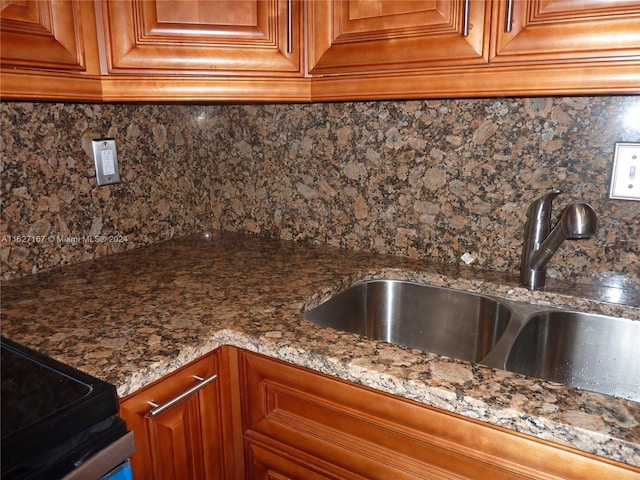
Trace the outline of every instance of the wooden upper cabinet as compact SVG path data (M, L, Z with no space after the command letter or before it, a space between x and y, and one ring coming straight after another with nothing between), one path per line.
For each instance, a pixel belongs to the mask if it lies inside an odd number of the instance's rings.
M102 1L102 9L108 74L169 75L239 75L302 76L302 34L303 30L300 3L296 0L132 0L128 1Z
M488 59L488 4L483 1L419 0L315 0L309 3L309 72L314 75L338 73L374 72L459 65L470 65L486 63Z
M555 62L610 61L640 58L640 0L517 0L494 2L493 38L491 56L491 63L514 62Z
M96 30L94 3L89 1L69 0L3 0L0 4L0 66L2 70L0 85L0 96L4 99L14 98L24 99L100 100L101 94L99 57Z
M0 95L3 99L91 101L223 101L291 102L547 95L640 93L640 0L105 0L1 0L0 11L1 70Z
M0 15L2 66L77 71L84 71L86 67L84 47L82 43L82 28L79 22L79 4L70 1L32 0L21 1L13 0L2 1Z
M427 98L640 93L640 0L454 0L443 2L435 0L412 1L374 0L309 0L309 72L313 75L311 98L316 101Z

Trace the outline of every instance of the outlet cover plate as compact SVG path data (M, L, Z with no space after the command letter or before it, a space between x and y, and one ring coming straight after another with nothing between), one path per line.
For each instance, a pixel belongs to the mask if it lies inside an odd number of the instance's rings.
M633 200L640 201L640 143L616 143L615 148L613 168L611 180L611 184L609 197L613 199Z
M97 184L100 186L118 183L120 179L115 139L97 139L92 141L93 152L95 165Z

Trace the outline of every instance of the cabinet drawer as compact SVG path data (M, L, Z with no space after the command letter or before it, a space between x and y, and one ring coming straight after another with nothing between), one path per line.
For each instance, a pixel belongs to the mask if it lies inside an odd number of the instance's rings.
M297 458L279 448L278 449L256 442L248 441L247 446L248 479L257 480L366 480L366 478L352 474L320 460L308 458Z
M263 357L244 352L240 357L245 439L276 447L292 456L314 457L368 479L451 478L505 479L510 478L638 478L639 471L488 425Z

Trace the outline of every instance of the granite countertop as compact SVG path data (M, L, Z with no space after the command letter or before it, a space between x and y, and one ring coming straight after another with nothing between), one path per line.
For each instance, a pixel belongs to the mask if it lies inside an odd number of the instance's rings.
M326 246L265 239L241 234L216 232L166 242L2 283L2 335L114 384L122 397L222 345L233 345L495 425L640 467L640 403L580 390L503 371L319 327L304 319L300 312L317 304L358 280L381 277L412 280L547 305L565 307L640 320L640 292L550 283L545 292L530 292L517 286L517 279L505 274L488 273L464 267L430 264L422 260L347 251Z

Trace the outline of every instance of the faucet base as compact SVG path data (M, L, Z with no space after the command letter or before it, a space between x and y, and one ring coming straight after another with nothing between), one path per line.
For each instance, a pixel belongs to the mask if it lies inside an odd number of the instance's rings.
M520 275L520 284L532 290L539 289L544 287L546 279L546 269L542 270L526 269L522 269Z

